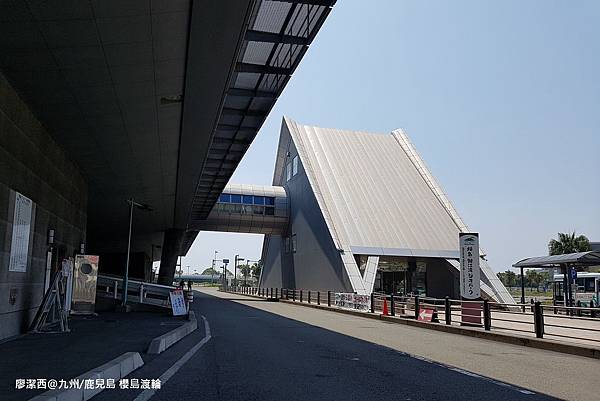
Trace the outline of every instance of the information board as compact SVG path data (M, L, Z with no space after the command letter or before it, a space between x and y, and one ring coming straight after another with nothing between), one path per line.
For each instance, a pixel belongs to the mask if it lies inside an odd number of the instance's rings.
M366 311L370 310L370 296L366 295L360 295L352 293L334 293L334 305L340 308Z
M181 316L187 314L187 308L185 302L183 290L177 289L170 292L170 298L173 316Z
M33 201L20 193L16 193L13 223L11 247L10 252L9 271L18 272L25 272L27 269L29 249L29 242L32 220Z

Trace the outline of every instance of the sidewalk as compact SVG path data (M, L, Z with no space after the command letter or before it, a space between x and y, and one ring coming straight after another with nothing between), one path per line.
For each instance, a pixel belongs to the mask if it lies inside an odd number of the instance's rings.
M28 334L11 341L0 344L0 401L24 401L45 391L43 390L15 390L15 380L31 378L60 379L68 380L105 363L127 352L139 352L145 361L154 357L144 354L149 344L154 337L162 335L184 323L184 318L175 318L166 313L140 312L123 313L106 312L93 316L80 316L70 317L70 333L42 334Z

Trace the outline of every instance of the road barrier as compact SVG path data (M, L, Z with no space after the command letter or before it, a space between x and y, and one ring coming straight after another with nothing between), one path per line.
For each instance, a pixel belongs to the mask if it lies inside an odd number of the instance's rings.
M321 305L321 298L326 299L328 307L351 309L373 314L383 314L385 300L389 309L389 315L418 320L427 323L475 327L488 331L510 332L533 335L538 338L565 340L595 344L600 344L600 317L600 307L579 307L551 305L543 305L539 301L532 304L512 304L495 302L488 300L465 301L447 298L435 298L423 296L400 296L378 293L373 293L369 296L336 292L281 288L280 291L255 287L235 287L227 289L233 292L264 297L273 297L306 304L314 304L315 297L317 305Z

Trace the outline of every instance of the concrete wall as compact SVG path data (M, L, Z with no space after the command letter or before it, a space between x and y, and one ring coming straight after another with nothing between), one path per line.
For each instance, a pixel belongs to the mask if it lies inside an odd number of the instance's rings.
M265 263L260 285L268 287L282 287L302 289L352 291L352 287L348 278L339 253L331 237L316 199L301 162L298 163L298 173L286 182L286 174L282 174L283 180L273 185L285 186L290 206L288 231L283 237L271 236L268 242L265 237L266 252L263 252ZM296 235L297 252L287 251L285 245L285 236L290 237L290 249L292 235ZM290 162L298 154L295 147L291 142L287 150Z
M79 244L85 240L87 197L87 188L85 180L78 170L18 96L0 72L0 339L16 335L27 328L43 296L44 288L48 229L54 228L57 254L71 256L79 249ZM8 272L9 266L15 195L17 191L34 201L33 228L30 236L27 272Z

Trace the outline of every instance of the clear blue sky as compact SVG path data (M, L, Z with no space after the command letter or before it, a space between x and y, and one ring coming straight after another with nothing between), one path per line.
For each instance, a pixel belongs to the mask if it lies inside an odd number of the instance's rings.
M282 116L286 115L304 124L378 132L388 132L401 126L405 130L469 227L480 232L482 245L493 268L501 272L520 258L547 254L547 241L559 232L576 230L600 242L600 16L600 1L378 1L340 0L335 7L231 180L236 183L271 184L275 154ZM260 258L262 235L201 233L182 264L193 269L209 266L215 249L220 251L219 256L232 258L237 253L251 259ZM462 163L474 164L476 186L464 186L458 173Z

